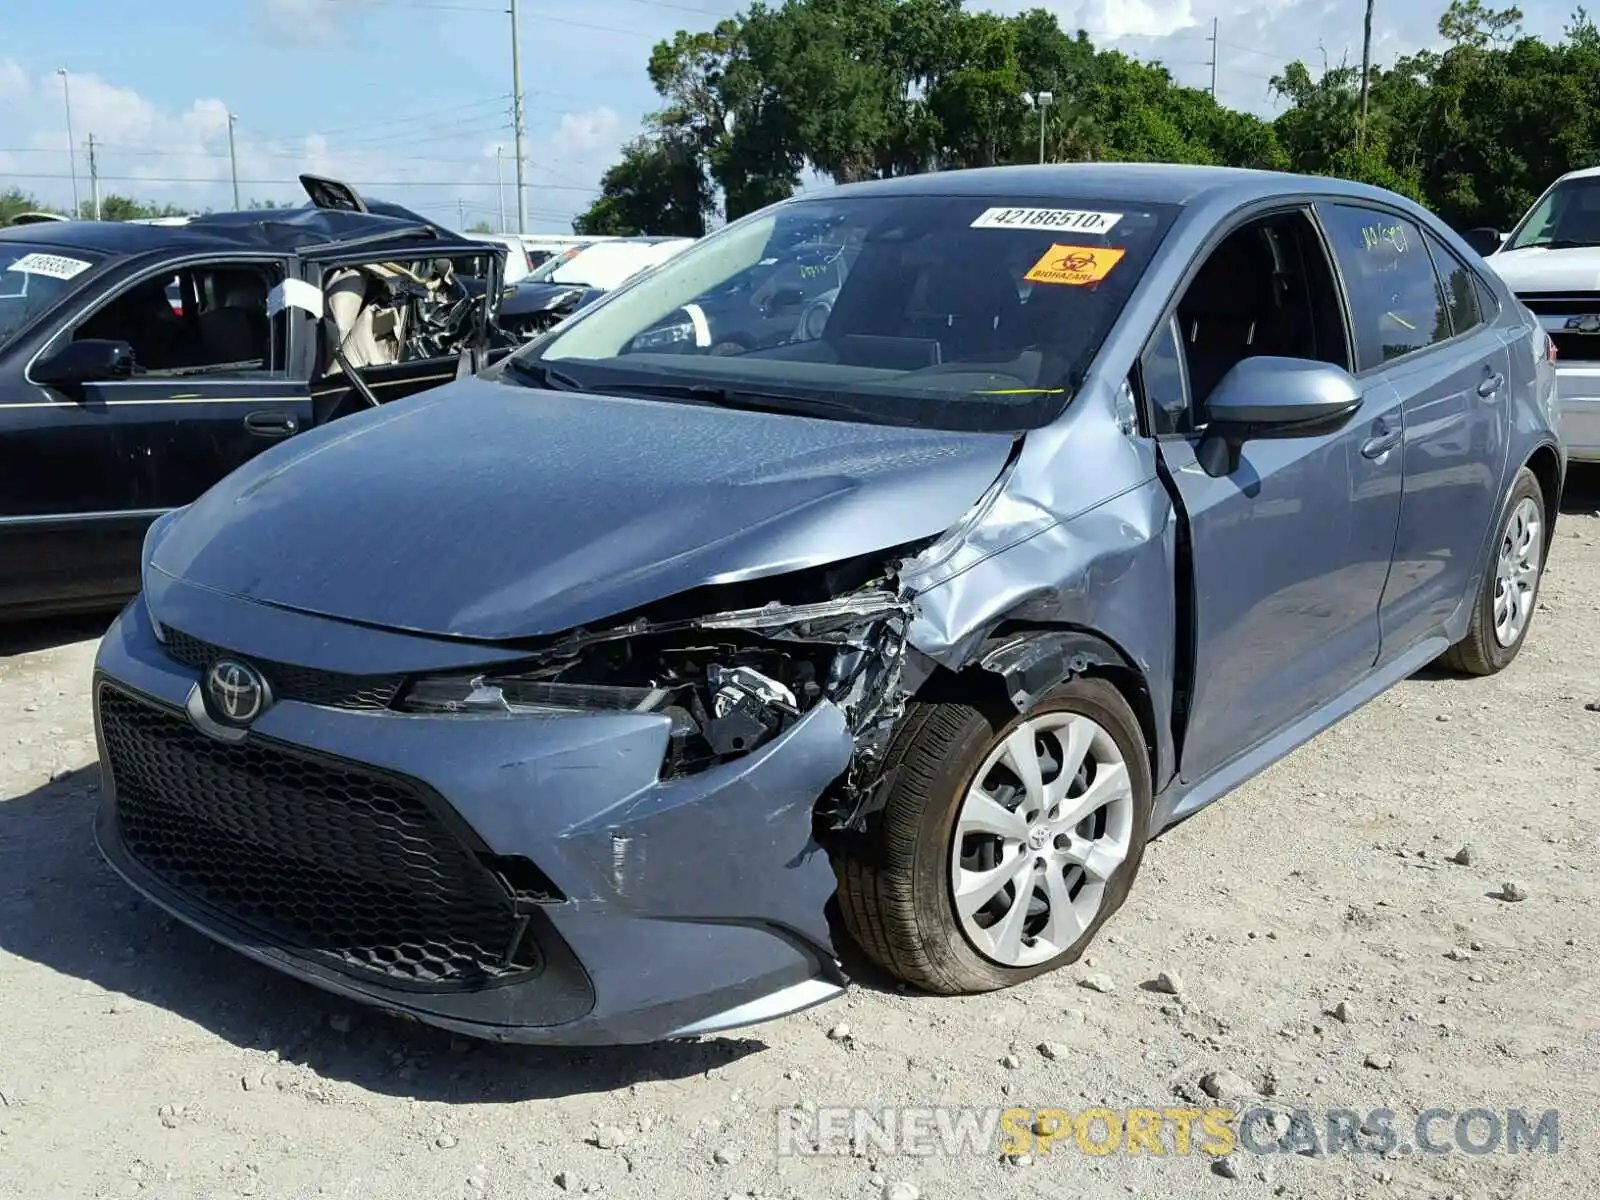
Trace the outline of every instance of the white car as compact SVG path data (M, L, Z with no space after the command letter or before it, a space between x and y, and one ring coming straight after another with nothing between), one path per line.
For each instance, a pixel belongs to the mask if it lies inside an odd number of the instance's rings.
M1563 174L1536 202L1508 236L1485 228L1466 235L1515 294L1538 318L1555 347L1562 422L1570 461L1600 462L1600 167Z
M565 254L571 255L597 242L625 240L617 237L603 236L592 237L584 235L488 233L468 233L468 237L501 245L507 248L504 282L509 285L519 282L555 258Z
M695 238L669 238L609 239L584 246L544 276L549 283L573 285L600 291L610 291L639 272L659 265L692 245Z
M695 239L684 237L616 238L564 250L527 276L506 288L499 307L498 322L503 330L522 340L541 334L578 309L636 275L658 266L694 243Z

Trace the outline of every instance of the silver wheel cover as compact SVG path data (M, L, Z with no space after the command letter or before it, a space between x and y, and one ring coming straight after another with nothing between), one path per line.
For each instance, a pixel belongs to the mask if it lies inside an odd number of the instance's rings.
M1542 559L1542 515L1537 504L1526 496L1513 508L1503 532L1496 566L1493 614L1495 637L1501 647L1511 647L1522 636L1534 609Z
M1100 912L1109 879L1130 853L1135 802L1128 767L1113 737L1095 721L1079 713L1051 712L1024 720L993 747L973 777L956 819L951 851L951 895L962 931L980 955L1004 967L1029 967L1053 959L1077 941Z

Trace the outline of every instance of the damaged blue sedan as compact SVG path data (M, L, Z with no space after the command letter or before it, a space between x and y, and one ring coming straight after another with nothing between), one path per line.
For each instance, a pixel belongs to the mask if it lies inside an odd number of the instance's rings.
M1507 667L1528 635L1565 470L1551 349L1538 324L1450 229L1396 194L1329 179L1154 164L982 169L851 185L782 202L731 224L475 377L287 439L149 530L140 592L101 643L93 693L105 780L97 841L116 870L162 908L249 957L339 994L473 1036L547 1044L642 1042L748 1026L837 996L851 942L892 976L940 994L1000 989L1075 961L1127 896L1147 841L1434 659L1479 676ZM800 246L839 257L823 311L797 310L792 334L733 351L665 333L738 274Z

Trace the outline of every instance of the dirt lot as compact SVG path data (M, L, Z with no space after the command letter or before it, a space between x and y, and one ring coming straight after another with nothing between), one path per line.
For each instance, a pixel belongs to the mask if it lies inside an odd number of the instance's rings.
M134 899L92 850L89 821L96 800L86 687L97 627L9 630L0 661L0 1197L520 1197L561 1196L959 1198L983 1196L1589 1197L1600 1191L1600 880L1600 710L1600 547L1600 474L1573 480L1530 642L1512 670L1489 682L1419 676L1153 845L1133 896L1089 961L1010 993L954 1001L909 995L869 979L841 1002L735 1036L661 1047L565 1054L471 1043L367 1013L239 959ZM778 1157L774 1110L801 1104L1159 1108L1207 1099L1200 1080L1238 1104L1313 1111L1393 1109L1403 1135L1425 1109L1447 1109L1433 1136L1449 1143L1455 1112L1560 1109L1558 1152L1234 1155L1226 1179L1209 1156L1087 1155L1072 1147L1012 1163L997 1152L924 1158L868 1146L859 1156ZM1178 998L1143 987L1163 971L1182 977ZM1527 891L1521 903L1494 897L1508 879Z

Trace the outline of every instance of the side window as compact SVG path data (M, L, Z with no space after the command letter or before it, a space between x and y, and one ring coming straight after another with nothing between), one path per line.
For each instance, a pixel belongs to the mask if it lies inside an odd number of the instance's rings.
M137 372L145 375L262 372L281 364L283 353L281 326L276 339L266 311L267 294L277 278L274 268L260 264L207 264L145 279L123 291L83 321L73 332L74 340L103 339L126 341L133 349Z
M1368 370L1452 337L1450 314L1421 231L1407 219L1387 211L1348 205L1328 204L1319 208L1349 293L1359 369Z
M1165 321L1140 362L1140 384L1150 412L1151 432L1156 436L1188 432L1192 427L1189 417L1189 400L1185 377L1183 355L1176 329L1176 317Z
M1493 321L1500 313L1500 303L1487 283L1481 276L1474 272L1472 276L1474 286L1480 311L1485 321Z
M1179 302L1176 315L1191 404L1190 429L1205 425L1210 396L1219 383L1245 358L1264 355L1348 365L1347 336L1332 268L1307 212L1299 209L1258 218L1234 230L1206 257Z
M1474 272L1430 232L1427 239L1443 289L1445 304L1449 314L1453 333L1458 336L1473 330L1483 323L1485 318L1479 299L1480 284Z

